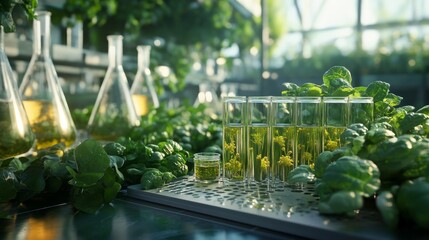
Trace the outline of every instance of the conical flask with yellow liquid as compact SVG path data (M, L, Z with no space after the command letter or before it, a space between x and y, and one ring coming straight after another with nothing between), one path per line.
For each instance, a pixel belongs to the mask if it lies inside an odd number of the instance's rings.
M4 48L4 33L3 26L0 26L0 131L1 135L0 142L0 161L26 153L31 149L35 142L35 138L31 128L16 86L17 82L14 76Z
M131 93L135 108L138 116L143 116L147 114L150 108L155 108L159 107L159 102L157 94L155 90L153 80L149 66L150 64L150 53L151 47L147 45L137 45L138 57L138 69L131 87Z
M51 44L50 39L50 35L51 13L46 11L37 11L37 18L33 23L33 54L25 73L21 84L19 90L32 130L36 136L36 150L44 149L61 142L69 147L76 141L76 128L73 121L63 92L61 87L57 73L51 58L50 51Z

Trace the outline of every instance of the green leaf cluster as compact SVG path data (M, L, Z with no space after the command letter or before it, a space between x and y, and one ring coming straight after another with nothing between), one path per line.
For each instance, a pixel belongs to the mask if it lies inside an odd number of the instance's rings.
M216 146L220 149L222 137L222 133L221 120L215 115L210 115L205 113L206 105L201 104L196 107L185 104L175 109L169 109L164 105L162 105L158 108L150 110L148 114L142 117L140 126L133 129L129 135L130 138L135 141L141 141L146 144L162 142L171 139L178 143L186 150L194 153L203 151L207 146Z
M348 214L353 214L355 210L359 210L363 205L363 197L371 197L379 188L381 183L380 180L380 173L376 165L371 161L362 159L356 156L344 156L333 162L327 166L320 180L316 185L316 191L320 197L319 209L321 213L326 213L331 214L335 213Z
M154 168L147 168L142 175L140 184L142 188L142 189L146 190L160 187L176 178L176 176L170 172L162 172L158 169Z
M58 144L39 152L39 157L31 157L11 158L0 162L0 184L1 188L0 193L0 203L14 206L13 209L18 206L19 207L20 203L27 201L40 195L57 192L67 187L64 183L70 179L70 177L65 167L74 165L68 162L64 144ZM12 213L1 212L5 209L1 208L0 211L0 215L7 216Z
M124 159L123 165L119 168L120 172L124 173L124 184L133 184L145 182L144 189L157 188L174 179L174 178L184 176L188 174L188 168L187 161L190 157L190 153L184 149L180 144L170 139L154 144L145 144L139 140L135 141L125 137L118 140L118 142L105 145L105 149L109 149L113 148L122 150L114 152L118 153L117 157ZM151 169L151 173L146 173ZM161 173L153 172L156 170Z
M72 195L71 202L76 208L82 211L92 213L96 211L105 204L109 203L114 199L121 188L121 184L117 181L117 177L115 172L111 166L111 162L116 165L118 161L110 158L100 143L94 140L86 140L74 149L74 156L76 164L76 170L69 166L67 169L72 177L69 183L72 187Z
M418 202L412 195L399 194L398 189L407 189L412 182L416 181L421 185L425 185L424 181L429 175L429 140L423 126L427 124L428 116L422 113L411 112L412 108L402 107L394 110L395 114L390 117L382 117L378 119L368 128L360 124L352 124L341 134L341 140L343 147L335 150L347 155L351 155L356 158L366 159L376 166L371 167L379 172L378 178L381 183L380 188L376 193L376 205L387 225L393 228L397 226L401 219L417 222L421 227L428 228L428 221L421 217L419 207L427 203L428 198L417 198ZM320 205L320 212L349 214L356 210L360 209L363 205L353 205L358 194L349 194L356 185L345 187L344 192L335 196L335 202L324 204L321 196L321 202L325 205ZM339 161L332 152L323 152L318 157L315 163L316 176L323 182L329 169ZM359 169L355 167L348 169L336 169L336 174L348 174ZM316 189L322 197L329 189L320 184ZM351 203L349 210L344 206L337 208L339 200ZM333 184L337 187L344 186L344 178L337 177L338 182ZM414 208L409 207L408 202L414 203ZM375 186L367 183L367 187ZM332 191L336 194L339 191ZM426 194L423 189L422 194Z
M285 83L286 90L282 94L294 96L307 96L313 94L320 96L369 96L373 98L374 104L375 120L370 124L366 125L359 123L349 125L340 136L341 146L333 151L324 151L316 158L314 169L308 168L306 174L314 173L316 187L316 191L320 197L319 211L328 214L344 214L349 215L356 214L363 206L364 198L375 197L375 203L383 219L389 227L394 228L404 221L413 222L423 228L429 229L428 212L420 210L429 203L427 187L429 178L429 106L425 106L417 110L412 106L399 106L402 98L389 91L390 84L376 80L366 87L351 87L351 75L344 67L334 66L323 75L323 85L308 83L300 86L290 83ZM299 168L296 178L291 171L291 179L299 179L304 168ZM306 182L304 178L299 182Z
M88 33L87 42L91 44L90 48L95 48L100 51L105 51L107 47L106 35L119 34L127 36L126 40L128 44L124 44L124 52L135 52L135 48L130 46L135 46L139 44L151 44L156 40L163 42L151 51L151 65L156 66L164 65L170 67L177 78L175 83L168 83L168 87L175 92L175 88L182 89L185 84L185 78L188 74L192 65L196 60L205 63L207 58L214 57L211 53L221 54L221 49L229 47L233 44L238 44L242 52L260 44L257 39L259 22L260 17L246 16L236 9L229 0L183 0L179 1L173 0L129 0L125 2L117 0L66 0L62 8L50 9L53 13L53 17L58 16L53 22L60 23L67 21L70 26L77 20L82 21ZM278 37L277 33L271 37ZM163 81L154 81L158 84Z
M0 25L4 27L4 30L6 33L15 31L15 25L12 14L16 6L17 7L23 9L28 17L31 19L35 19L35 8L36 10L38 4L38 0L9 0L5 1L1 1L0 4Z
M11 158L0 162L0 205L8 205L0 210L0 216L5 217L12 215L21 202L30 201L36 197L44 197L53 194L69 197L68 201L77 209L84 212L93 213L105 205L109 204L117 195L122 187L133 184L141 184L144 189L157 188L178 177L184 176L191 172L193 167L192 153L208 150L220 152L221 130L220 122L216 117L204 114L205 106L192 107L184 105L176 109L168 109L163 106L156 109L152 109L148 115L142 118L142 125L133 129L131 134L124 136L118 136L117 141L110 142L102 146L100 142L89 139L72 148L66 150L63 143L38 151L36 155L20 158ZM87 122L88 114L77 113L83 122Z
M310 83L305 83L300 86L293 83L284 83L285 90L282 91L282 95L289 96L308 96L331 97L345 97L349 96L364 97L372 97L374 102L374 117L377 118L385 116L389 116L395 113L395 108L401 103L402 97L401 97L389 92L390 84L380 81L371 82L367 87L363 86L352 87L352 76L349 70L342 66L333 66L323 74L323 84L321 85Z
M401 185L397 192L396 204L400 212L405 218L413 220L418 226L427 230L429 229L429 209L427 205L429 201L429 179L422 177L416 179L407 181Z

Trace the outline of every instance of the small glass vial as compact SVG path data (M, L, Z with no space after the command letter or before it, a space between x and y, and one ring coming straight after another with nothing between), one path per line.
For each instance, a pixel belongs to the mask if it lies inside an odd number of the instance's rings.
M118 137L127 135L133 126L139 126L139 119L136 113L132 100L126 76L122 64L122 43L123 37L120 35L110 35L107 37L109 47L108 51L109 63L108 69L100 89L88 123L88 132L92 138L103 141L115 141Z
M195 181L200 182L206 183L215 182L219 180L220 172L220 154L216 153L206 152L200 152L202 153L198 153L194 154L194 167Z
M77 132L73 121L52 60L50 54L50 33L51 13L46 11L37 11L37 20L34 20L33 25L34 36L33 43L33 54L25 73L21 84L19 90L32 130L36 136L36 150L47 148L55 144L62 142L68 147L75 143Z
M35 138L29 123L16 86L16 79L15 79L9 62L4 49L4 35L3 26L0 26L0 130L1 134L0 145L0 161L6 159L28 152L33 147L35 140Z
M147 114L151 108L159 108L159 102L157 94L155 90L153 80L149 66L150 64L150 53L151 47L146 45L137 45L138 57L138 69L136 74L130 91L134 104L138 116L143 116Z

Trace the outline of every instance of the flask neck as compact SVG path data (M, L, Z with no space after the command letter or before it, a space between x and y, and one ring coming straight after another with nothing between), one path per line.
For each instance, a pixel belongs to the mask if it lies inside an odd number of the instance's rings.
M50 28L51 19L50 21L51 16L50 12L43 11L39 11L38 13L37 11L37 20L34 20L33 24L34 38L34 53L41 55L39 54L41 54L45 56L49 56L50 52L51 35Z
M115 67L122 66L122 54L123 56L122 41L123 37L120 35L110 35L107 37L108 41L108 51L109 63L109 67Z
M2 51L3 53L4 49L4 27L2 26L0 26L0 51Z
M140 69L144 69L149 68L150 60L150 53L151 47L149 46L143 45L139 45L141 46L137 46L138 56L138 68Z

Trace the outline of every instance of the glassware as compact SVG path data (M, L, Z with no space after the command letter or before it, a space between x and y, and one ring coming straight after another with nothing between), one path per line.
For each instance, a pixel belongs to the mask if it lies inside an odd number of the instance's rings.
M236 96L237 94L237 88L238 88L237 84L233 83L223 83L220 85L221 93L221 97L232 96Z
M150 66L150 53L151 47L146 45L137 45L138 57L138 69L136 74L132 85L130 90L133 102L138 116L142 116L146 115L151 107L155 108L159 108L159 102L158 97L153 84L153 80L149 66Z
M295 149L296 124L295 120L296 114L296 104L295 97L279 96L281 97L272 97L272 121L271 128L272 144L271 142L272 150L272 179L275 181L279 180L284 183L286 182L289 172L296 167L295 156Z
M222 177L223 181L229 180L234 181L244 181L246 177L247 166L247 162L245 148L245 121L246 101L246 97L239 96L237 97L223 97L223 154L222 158L223 162L222 166Z
M32 130L36 136L36 150L47 148L62 141L66 146L70 146L76 141L76 128L73 121L53 63L50 54L50 12L40 11L37 14L37 20L34 20L33 25L34 36L33 43L33 54L25 73L19 90Z
M138 126L139 122L130 93L126 76L122 66L122 43L123 37L120 35L107 35L109 49L108 49L109 65L98 95L88 123L88 132L92 138L104 141L115 141L118 137L126 135L133 126Z
M321 104L321 97L297 97L296 101L297 113L297 121L296 140L297 138L296 147L296 157L297 165L313 165L315 160L322 150L322 142L321 119L321 114L320 110Z
M16 80L14 76L4 48L4 33L3 26L0 26L0 130L1 134L0 143L0 160L2 160L28 152L33 147L35 140L35 138L30 126L29 122L16 87Z
M270 171L272 166L270 152L270 134L269 121L271 113L271 97L248 97L247 108L247 137L247 148L249 163L249 178L251 181L262 182L267 182L270 176Z
M199 104L203 104L207 107L205 112L208 114L214 113L213 114L219 113L221 110L221 106L218 97L216 93L216 89L217 87L215 83L207 81L207 82L199 84L199 92L197 96L197 98L194 104L194 106L198 106Z
M220 173L220 154L216 153L208 152L200 152L202 153L198 153L194 154L194 164L195 180L198 182L208 183L217 181L219 179Z
M340 141L340 136L347 127L348 117L348 97L324 97L322 101L323 101L323 143L323 151L332 151L341 146Z
M349 124L357 123L361 123L368 127L371 123L373 121L374 115L374 107L373 98L371 97L349 97Z

